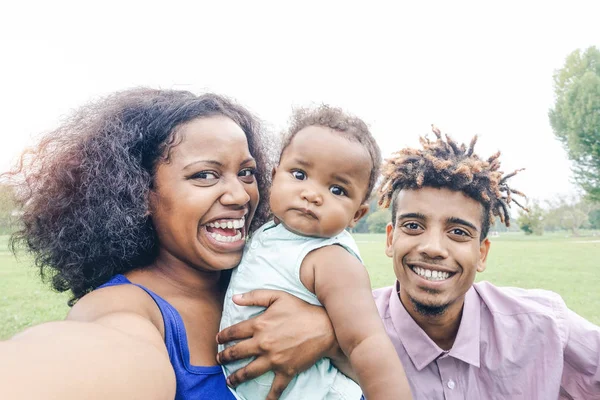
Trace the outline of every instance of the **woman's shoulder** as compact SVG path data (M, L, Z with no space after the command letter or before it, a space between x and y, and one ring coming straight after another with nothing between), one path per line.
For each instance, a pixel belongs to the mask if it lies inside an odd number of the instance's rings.
M110 315L117 314L121 317L125 317L129 314L135 319L141 317L151 322L164 337L164 326L161 313L155 302L149 294L141 288L132 284L121 284L117 285L101 287L83 296L71 309L66 318L68 320L83 322L93 322Z

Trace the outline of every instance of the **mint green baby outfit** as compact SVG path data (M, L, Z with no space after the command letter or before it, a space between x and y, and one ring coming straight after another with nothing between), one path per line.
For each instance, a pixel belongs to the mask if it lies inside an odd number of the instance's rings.
M325 246L339 245L361 260L357 246L350 234L344 231L332 238L318 238L302 236L289 231L281 224L268 222L256 231L246 246L241 263L233 272L224 303L224 308L220 326L220 330L264 312L264 307L255 307L237 306L232 300L232 295L244 293L257 289L269 289L285 291L311 304L321 306L315 294L306 289L300 279L300 269L303 259L312 251ZM333 366L329 359L325 358L320 360L311 368L295 377L281 396L281 400L306 400L333 399L360 400L362 393L360 387ZM274 372L270 372L240 385L234 391L241 400L265 400L274 378ZM228 375L249 363L251 358L224 365L223 370ZM219 345L219 351L224 350L225 346Z

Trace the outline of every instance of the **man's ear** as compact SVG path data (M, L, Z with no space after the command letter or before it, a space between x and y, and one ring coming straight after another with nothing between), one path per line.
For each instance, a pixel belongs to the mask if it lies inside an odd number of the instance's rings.
M480 251L479 257L477 265L477 272L483 272L486 268L486 263L491 244L488 238L486 238L481 242L479 251Z
M348 226L351 228L354 227L361 218L364 217L369 210L369 205L365 203L361 205L354 215L352 221L351 220Z
M389 257L393 257L393 242L394 224L391 222L386 225L386 245L385 254Z

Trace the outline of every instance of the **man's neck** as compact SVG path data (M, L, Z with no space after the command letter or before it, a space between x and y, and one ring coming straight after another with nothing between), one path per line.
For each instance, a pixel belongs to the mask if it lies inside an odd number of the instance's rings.
M400 300L406 310L421 329L442 349L447 351L451 349L456 338L460 325L462 317L462 313L464 302L464 296L454 303L449 305L447 309L440 315L424 315L415 309L415 306L404 292L400 292L399 295Z

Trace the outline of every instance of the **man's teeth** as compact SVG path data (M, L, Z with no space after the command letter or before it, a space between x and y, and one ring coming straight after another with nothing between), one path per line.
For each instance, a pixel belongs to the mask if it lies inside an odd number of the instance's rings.
M239 229L243 227L245 223L245 218L240 218L242 219L232 220L223 220L210 223L207 224L207 226L215 228L226 229Z
M213 232L209 232L209 233L216 241L230 243L228 242L233 242L241 240L242 236L242 234L239 230L234 236L224 236L218 233Z
M424 278L427 280L436 281L443 280L447 279L450 275L450 273L441 271L438 271L426 269L419 267L412 267L412 269L415 273Z

